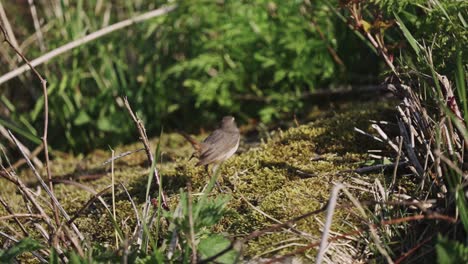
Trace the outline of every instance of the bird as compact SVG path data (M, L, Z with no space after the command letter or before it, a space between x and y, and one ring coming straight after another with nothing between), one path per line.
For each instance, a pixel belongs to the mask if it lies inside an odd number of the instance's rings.
M198 156L198 161L195 166L209 165L213 164L212 170L214 173L220 164L234 155L239 146L240 137L240 133L233 116L225 116L222 120L219 128L215 130L201 142L198 142L186 133L181 133L192 145L196 152L192 156Z

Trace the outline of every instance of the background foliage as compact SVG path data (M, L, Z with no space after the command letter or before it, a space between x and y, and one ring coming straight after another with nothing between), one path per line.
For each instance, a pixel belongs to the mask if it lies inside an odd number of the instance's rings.
M373 83L378 72L377 62L366 46L334 14L330 5L337 6L336 2L308 1L215 1L198 0L194 1L176 1L179 8L165 16L138 24L80 47L38 68L48 79L50 107L50 135L56 148L81 151L134 139L132 124L123 112L118 96L126 95L151 134L158 132L163 124L167 128L188 130L214 125L223 114L235 114L242 123L253 117L267 123L283 115L290 116L304 107L304 95L317 88L350 82L354 84ZM6 6L12 17L16 12L25 14L12 20L17 35L27 56L31 59L60 46L111 24L161 6L167 1L80 1L57 1L36 3L44 37L43 50L37 38L27 5L10 4ZM41 129L43 104L38 83L30 83L31 78L18 78L2 85L2 119L10 126L36 137ZM6 72L15 65L1 64L1 72ZM332 56L331 50L336 51L337 55Z

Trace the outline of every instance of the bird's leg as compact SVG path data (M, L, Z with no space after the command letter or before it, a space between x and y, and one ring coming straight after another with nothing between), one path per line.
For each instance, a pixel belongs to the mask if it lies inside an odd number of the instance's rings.
M212 172L213 176L216 175L217 175L217 170L221 168L220 167L221 163L215 163L212 168ZM219 192L223 193L225 192L222 188L222 187L217 179L216 178L215 184L219 191Z
M190 156L189 161L193 158L196 157L196 152L195 152Z
M210 173L209 166L210 165L205 165L205 171L208 175L210 179L215 176L217 176L217 170L219 169L220 165L220 163L215 163L212 167ZM226 191L222 190L221 186L216 178L215 183L215 184L219 191L220 192L224 193ZM203 192L205 191L209 183L207 183L204 187L202 191Z
M208 166L210 165L205 165L204 168L205 168L205 172L209 177L210 178L211 178L210 171L209 172L209 168ZM208 182L203 188L201 192L204 193L206 189L209 184Z
M212 168L210 172L209 167L209 166L208 164L204 166L205 170L205 172L208 176L211 182L211 178L214 177L215 173L216 165L217 167L216 163ZM209 184L209 182L203 187L202 192L206 192L205 191ZM216 179L215 184L219 190L220 189L219 185Z
M220 163L215 163L212 168L212 175L215 175L220 165Z

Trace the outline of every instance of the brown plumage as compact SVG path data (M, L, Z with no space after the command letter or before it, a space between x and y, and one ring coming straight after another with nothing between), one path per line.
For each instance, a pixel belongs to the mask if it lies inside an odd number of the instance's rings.
M205 139L202 142L198 142L187 134L181 133L192 145L197 153L199 161L195 166L215 164L215 168L222 162L228 159L236 152L239 145L240 135L239 130L236 125L234 117L230 116L225 116L222 120L220 128L219 128L214 131Z

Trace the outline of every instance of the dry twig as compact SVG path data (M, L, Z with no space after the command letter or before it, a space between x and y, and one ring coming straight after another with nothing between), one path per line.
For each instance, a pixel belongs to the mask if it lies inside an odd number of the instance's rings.
M57 199L54 194L49 188L31 162L17 142L19 142L13 135L10 131L10 137L11 137L17 145L18 148L23 156L26 160L33 173L42 187L46 192L52 201L52 205L53 203L60 211L67 221L71 220L68 214L63 208ZM71 225L73 229L80 239L81 240L85 239L84 238L84 237L78 229L75 224L71 224Z
M320 243L319 251L317 254L315 263L319 264L322 263L323 258L325 254L325 252L328 246L328 234L329 234L333 218L333 216L336 204L338 197L339 191L345 187L341 184L336 184L332 190L330 199L329 200L327 208L327 212L326 221L323 229L321 242Z
M49 188L53 197L55 197L53 193L53 186L51 173L49 156L47 139L48 135L48 116L49 118L48 111L49 111L48 106L47 82L29 61L9 39L7 34L4 28L0 24L0 29L2 32L4 37L4 41L16 52L16 54L20 56L26 64L33 72L40 81L41 82L42 90L44 98L44 129L42 138L42 142L44 147L44 153L46 161L46 167L47 175L49 182ZM57 208L54 202L51 203L53 204L54 217L57 227L60 223L59 216Z
M0 202L4 207L10 215L14 215L14 213L10 206L7 203L0 195ZM23 233L25 237L29 236L29 232L27 232L26 228L24 226L19 220L17 217L14 217L14 219L18 226L19 226ZM42 218L42 215L41 216Z
M144 146L145 150L150 166L154 163L154 159L149 143L146 133L146 131L142 121L136 116L131 107L129 103L127 98L125 96L124 100L124 104L136 126L140 135L140 139L142 142ZM162 207L166 210L169 210L166 197L163 191L161 190ZM161 183L158 171L156 167L155 166L153 174L157 184L157 187L160 187ZM146 201L149 197L145 197Z
M192 252L191 258L191 262L192 264L196 264L197 262L197 254L195 236L194 228L193 213L193 204L192 193L192 189L190 181L189 181L187 185L188 193L188 214L190 229L190 241Z
M37 39L39 43L40 49L42 52L45 51L46 47L45 48L44 40L40 25L37 13L36 7L34 3L34 0L28 0L28 5L29 3L32 19L33 17L33 22L36 33Z

